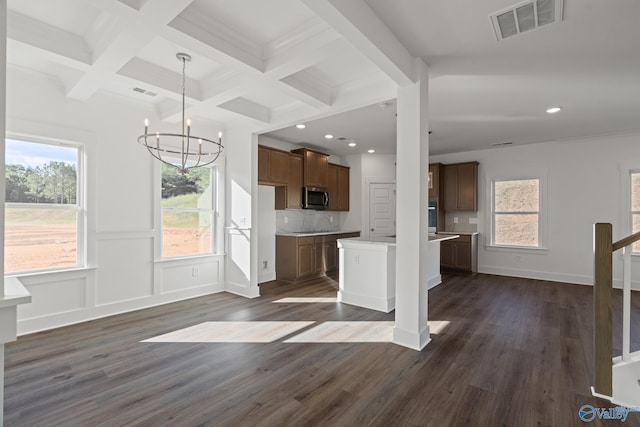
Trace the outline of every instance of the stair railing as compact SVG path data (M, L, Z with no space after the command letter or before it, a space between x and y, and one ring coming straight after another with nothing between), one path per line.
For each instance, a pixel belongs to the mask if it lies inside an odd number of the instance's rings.
M631 291L631 260L632 246L635 242L640 241L640 232L631 235L616 242L612 241L612 223L597 223L594 227L594 258L595 263L594 280L594 345L595 367L595 379L594 392L600 395L607 396L613 396L613 335L612 312L613 266L613 252L623 249L623 342L622 361L630 360L630 335Z

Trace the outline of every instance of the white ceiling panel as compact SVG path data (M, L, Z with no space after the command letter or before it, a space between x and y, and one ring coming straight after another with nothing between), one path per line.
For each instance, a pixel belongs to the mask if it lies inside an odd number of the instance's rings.
M80 36L84 36L93 26L100 15L100 10L94 7L83 0L7 0L7 7L9 9L73 34Z

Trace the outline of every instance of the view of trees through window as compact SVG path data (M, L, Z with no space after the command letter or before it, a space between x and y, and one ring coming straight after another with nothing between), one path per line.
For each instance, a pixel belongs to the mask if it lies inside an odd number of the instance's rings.
M213 210L212 170L208 168L201 168L191 169L187 175L180 175L175 168L162 164L162 257L171 257L212 253L212 237L211 237Z
M632 231L633 233L640 232L640 172L635 172L631 174L631 209ZM633 252L640 252L640 242L636 242L633 246Z
M494 216L493 243L497 245L526 246L535 247L539 246L540 186L538 178L524 180L494 181L494 194L493 205Z
M6 147L5 271L12 272L58 268L78 265L77 242L78 198L78 148L13 140L6 140Z

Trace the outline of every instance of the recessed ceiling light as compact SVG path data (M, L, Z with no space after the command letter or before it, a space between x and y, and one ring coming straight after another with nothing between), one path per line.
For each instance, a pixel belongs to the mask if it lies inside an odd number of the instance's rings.
M327 134L323 137L325 137L325 139L332 139L335 137L331 134Z
M370 149L369 148L368 153L375 153L375 149Z
M304 124L298 124L297 123L296 128L301 129L307 128L306 127L306 125Z
M560 111L561 111L562 107L553 107L546 110L546 112L550 114L554 114Z
M347 145L350 147L355 147L357 144L355 142L351 142Z

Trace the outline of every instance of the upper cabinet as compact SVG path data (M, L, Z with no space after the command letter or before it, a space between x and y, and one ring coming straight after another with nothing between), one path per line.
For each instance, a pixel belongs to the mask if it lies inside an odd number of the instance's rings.
M467 162L463 163L444 165L444 203L446 211L477 211L477 178L478 162Z
M286 186L275 187L275 209L302 209L303 163L301 155L290 153L289 156L289 178Z
M333 211L349 211L349 168L344 166L333 164L328 164L328 183L329 203L328 210Z
M429 185L428 189L429 201L435 201L437 202L440 196L443 192L442 188L444 183L442 170L444 166L440 163L429 164Z
M303 159L303 186L307 187L328 188L329 184L329 155L309 149L304 148L291 151L294 153L301 154Z
M259 145L258 148L258 183L264 185L287 185L289 178L289 159L290 155L287 152Z

